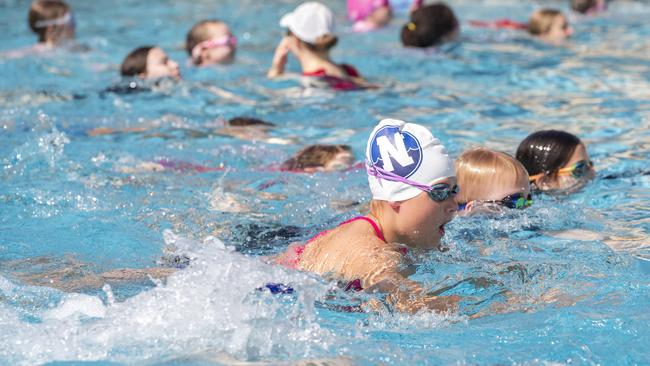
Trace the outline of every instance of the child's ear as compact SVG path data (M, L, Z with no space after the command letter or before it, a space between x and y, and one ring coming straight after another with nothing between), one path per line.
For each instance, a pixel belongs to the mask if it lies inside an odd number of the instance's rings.
M137 76L142 79L146 79L147 75L146 72L144 72L137 75Z
M465 206L464 210L463 211L467 213L471 212L476 202L476 201L472 200L474 201L469 201Z

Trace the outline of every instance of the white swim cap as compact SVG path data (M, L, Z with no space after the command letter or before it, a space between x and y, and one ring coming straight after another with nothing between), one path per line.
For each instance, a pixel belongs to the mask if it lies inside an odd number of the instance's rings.
M366 151L366 161L368 173L368 179L373 199L389 201L401 201L410 199L427 189L436 181L455 176L454 165L442 143L426 128L420 125L393 119L383 119L374 129L369 138Z
M318 2L307 2L300 5L292 12L285 14L280 21L281 26L287 28L299 39L308 43L314 44L319 37L328 34L332 34L333 28L333 15L329 8Z

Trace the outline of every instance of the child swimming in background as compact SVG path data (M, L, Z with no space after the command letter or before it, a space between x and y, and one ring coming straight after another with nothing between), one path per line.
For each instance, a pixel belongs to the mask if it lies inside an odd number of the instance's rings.
M138 77L144 79L157 79L167 77L179 80L181 77L179 70L179 66L175 61L171 60L161 48L154 46L144 46L136 49L129 53L123 61L120 70L122 76Z
M347 289L377 291L387 294L386 301L399 311L414 312L421 310L450 311L457 306L458 297L432 296L416 282L407 278L411 273L406 254L412 250L435 250L440 248L440 241L445 232L444 227L455 215L457 208L455 196L458 191L453 164L444 147L424 126L386 118L376 126L370 135L366 152L368 179L373 198L370 213L347 221L334 228L319 234L303 245L291 244L286 252L275 257L273 262L293 268L312 272L342 281Z
M38 35L38 44L47 47L53 47L58 46L74 39L75 37L75 20L71 9L68 4L60 0L37 0L32 2L29 10L28 19L29 27L34 33Z
M571 0L571 9L579 13L584 14L594 14L606 11L607 7L607 3L606 0Z
M279 168L283 171L304 172L308 172L306 173L343 170L351 168L354 163L354 158L351 147L347 145L311 145L299 151L296 155L285 161Z
M550 43L560 43L573 34L573 30L564 14L558 10L552 9L541 9L535 11L531 16L528 23L528 31L530 34Z
M401 40L404 46L413 47L425 48L434 46L457 39L460 32L460 28L459 23L452 9L442 2L430 5L422 6L410 14L410 21L403 26L401 30Z
M532 203L528 173L522 164L514 158L506 153L495 151L485 148L477 148L464 152L456 161L456 171L457 181L461 189L457 197L460 212L465 214L483 212L500 212L503 208L518 209L529 207Z
M236 51L237 41L236 37L232 34L227 24L219 20L212 19L200 21L194 25L187 34L186 39L185 48L190 58L193 65L200 66L204 66L216 64L229 64L234 62Z
M525 138L518 147L516 157L524 166L530 176L530 180L536 189L543 190L566 190L570 191L582 187L586 182L594 177L595 172L584 143L578 137L565 131L551 130L542 130L534 133Z
M371 31L384 26L392 19L393 11L389 0L347 0L347 13L349 20L353 22L353 30L356 32L364 32ZM413 12L422 6L424 0L414 0L408 12Z
M241 116L226 120L220 120L216 121L214 129L200 130L177 127L171 127L171 131L178 131L182 132L184 138L206 138L217 135L232 137L243 140L254 141L260 141L268 143L281 144L288 144L294 141L290 139L284 139L270 136L269 133L275 126L275 124L255 118ZM161 125L161 122L168 125L178 123L179 117L174 115L165 115L159 120L153 121L149 124L120 128L100 127L89 130L85 133L91 137L107 135L117 135L135 133L152 133L155 138L162 134L152 132L165 127Z
M267 74L270 79L284 74L289 52L296 57L301 66L304 79L311 86L325 86L337 90L354 90L371 87L361 76L355 68L346 64L335 64L330 57L330 50L337 44L337 37L332 33L333 25L333 16L329 8L319 2L306 2L297 7L293 12L283 15L279 25L289 29L288 33L277 46L271 66Z
M527 23L518 22L510 19L501 19L494 21L488 21L470 20L469 24L476 27L498 29L503 29L522 30L526 31L530 34L543 40L550 43L560 43L573 34L573 29L569 24L567 18L560 11L552 9L542 9L534 11Z

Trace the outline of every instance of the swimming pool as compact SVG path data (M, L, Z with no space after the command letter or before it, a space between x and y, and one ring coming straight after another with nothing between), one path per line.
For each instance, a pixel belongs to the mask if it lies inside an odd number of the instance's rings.
M649 364L650 189L650 45L649 4L624 1L611 3L611 11L597 18L575 20L576 36L564 47L546 46L511 32L489 32L464 26L461 42L425 52L401 49L396 36L403 14L387 28L371 34L352 34L345 24L343 0L328 2L336 12L341 38L333 57L352 63L382 90L344 93L301 90L295 81L270 81L263 78L282 30L276 22L296 1L160 1L155 5L126 0L108 8L103 2L70 1L77 16L79 41L91 51L0 61L0 363L28 365L60 361L97 361L101 364L227 364L242 361L280 362L319 359L332 364ZM415 277L435 290L449 286L447 292L464 296L459 315L364 313L354 311L365 295L347 294L313 276L263 264L255 255L279 252L289 241L302 240L357 213L369 199L365 175L361 171L307 175L266 170L309 143L346 143L361 159L370 129L383 117L395 117L429 126L455 156L477 144L513 153L520 140L538 128L562 128L583 138L599 172L596 180L572 196L539 197L531 209L495 218L456 219L447 229L449 251L422 258ZM105 92L118 81L118 65L131 48L155 42L182 64L184 82L155 91L127 94ZM189 26L206 16L224 18L239 38L238 60L233 66L199 69L187 68L182 43ZM154 267L166 253L175 251L193 258L192 264L163 283L148 280L109 287L75 285L74 279L115 269ZM273 136L297 142L289 145L243 141L213 134L215 120L248 114L278 124ZM454 1L452 5L461 20L509 17L524 21L535 4L516 1ZM0 27L2 50L19 48L35 41L24 23L29 1L3 1ZM176 171L148 172L141 164L162 159L227 168L223 171L196 173ZM91 128L148 126L145 132L90 137ZM290 283L296 292L276 297L256 289L269 282ZM48 288L42 273L67 281L70 293ZM224 99L208 91L213 84L246 99L247 103ZM510 298L505 314L493 308ZM479 312L487 314L471 321L467 316Z

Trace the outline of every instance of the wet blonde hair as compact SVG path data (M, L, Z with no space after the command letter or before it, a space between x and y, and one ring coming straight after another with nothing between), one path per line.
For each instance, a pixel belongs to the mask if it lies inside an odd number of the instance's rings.
M492 150L485 148L477 148L464 152L456 161L456 176L460 192L457 197L458 203L465 203L476 200L482 200L487 199L485 196L491 187L511 185L515 185L522 181L528 184L529 178L527 171L522 164L509 154Z
M556 18L563 15L559 10L551 9L541 9L536 11L532 14L530 19L528 23L528 32L533 35L539 36L548 33L551 29L553 23Z

